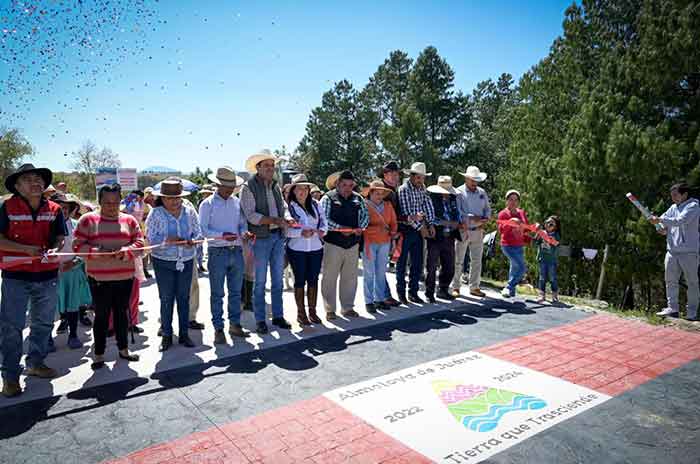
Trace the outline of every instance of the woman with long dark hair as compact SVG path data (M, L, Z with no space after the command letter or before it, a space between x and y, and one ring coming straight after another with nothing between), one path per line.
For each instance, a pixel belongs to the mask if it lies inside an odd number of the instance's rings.
M296 223L296 227L289 227L287 234L288 239L287 254L295 277L294 290L298 313L297 320L300 325L320 324L321 320L316 313L316 306L318 291L318 281L323 255L323 244L322 239L327 231L327 226L323 215L317 202L313 200L309 193L311 185L304 174L299 174L293 177L288 199L288 208L290 216ZM305 292L308 300L308 317L304 306Z

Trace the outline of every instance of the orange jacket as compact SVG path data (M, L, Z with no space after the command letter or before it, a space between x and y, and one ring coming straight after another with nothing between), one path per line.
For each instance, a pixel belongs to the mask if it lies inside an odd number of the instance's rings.
M397 231L398 226L396 214L391 202L384 200L384 211L380 214L371 201L366 202L369 215L369 224L363 234L365 244L384 243L390 242L391 238ZM389 230L385 227L388 226Z

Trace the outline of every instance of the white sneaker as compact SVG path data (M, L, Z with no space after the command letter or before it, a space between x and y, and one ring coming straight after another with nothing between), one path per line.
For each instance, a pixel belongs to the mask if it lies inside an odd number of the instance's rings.
M511 297L510 292L510 290L506 287L501 291L501 295L505 298L509 298Z
M669 307L668 307L656 313L657 316L665 316L678 315L678 310L675 310Z

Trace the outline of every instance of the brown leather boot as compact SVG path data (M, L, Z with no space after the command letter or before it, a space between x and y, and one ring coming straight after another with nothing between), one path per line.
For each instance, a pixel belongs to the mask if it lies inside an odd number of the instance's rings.
M304 304L304 288L295 288L294 291L298 314L297 315L297 322L302 326L307 326L311 324L307 316Z
M317 316L316 307L317 301L318 287L310 287L307 289L308 311L309 315L309 319L312 323L317 324L321 324L322 322L318 315Z

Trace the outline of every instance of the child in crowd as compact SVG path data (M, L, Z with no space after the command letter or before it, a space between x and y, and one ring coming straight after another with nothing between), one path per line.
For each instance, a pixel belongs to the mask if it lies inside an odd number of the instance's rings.
M538 237L534 240L537 247L537 261L539 265L539 298L538 302L543 303L546 298L546 285L549 280L551 285L552 295L552 302L559 302L558 295L557 268L559 246L551 245L541 238ZM544 223L544 229L547 234L559 243L561 239L560 226L560 219L556 216L549 216Z

